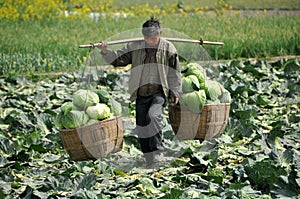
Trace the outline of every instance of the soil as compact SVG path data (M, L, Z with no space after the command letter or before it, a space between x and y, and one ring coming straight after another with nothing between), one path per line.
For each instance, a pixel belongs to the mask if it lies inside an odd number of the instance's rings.
M300 14L300 10L298 9L234 9L230 10L225 11L228 15L232 15L239 14L242 16L251 16L255 15L268 16L299 16ZM215 14L215 11L211 10L207 11L208 12L212 13L210 14Z
M296 16L300 15L300 10L296 10L278 9L271 9L267 10L261 9L258 9L254 10L232 10L228 12L231 13L235 13L239 12L242 16L247 16L260 15L273 16L277 15L282 16Z

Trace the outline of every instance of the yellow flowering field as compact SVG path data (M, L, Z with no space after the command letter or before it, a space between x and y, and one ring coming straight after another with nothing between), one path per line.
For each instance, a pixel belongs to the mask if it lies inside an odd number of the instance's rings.
M178 13L185 14L189 12L200 13L208 9L221 10L231 9L232 7L230 4L223 0L218 0L214 3L212 8L208 8L207 4L202 5L197 1L195 1L186 5L182 2L168 1L156 4L144 2L134 3L126 2L122 4L117 0L70 0L66 1L58 0L30 0L26 1L20 0L5 0L0 8L0 19L23 20L49 19L60 18L86 18L92 13L96 13L106 17L116 16L121 17L125 17L129 15L140 16L160 15L165 16L165 15Z
M100 2L97 0L71 0L67 1L55 0L30 0L26 1L20 0L8 0L3 3L0 9L0 19L2 18L16 20L20 19L25 20L31 20L48 18L83 18L87 17L89 13L99 13L106 16L112 15L116 13L120 13L120 16L124 16L123 13L137 15L135 16L154 14L161 14L174 13L175 11L176 5L172 6L165 6L169 8L168 10L162 10L157 6L150 8L149 3L142 4L138 4L134 6L125 7L121 9L119 9L115 6L114 1L105 0Z

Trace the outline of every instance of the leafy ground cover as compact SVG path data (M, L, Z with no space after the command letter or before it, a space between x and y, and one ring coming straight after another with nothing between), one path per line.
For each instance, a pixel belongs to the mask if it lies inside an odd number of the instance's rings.
M29 79L13 76L0 79L0 127L1 131L0 138L0 198L296 198L300 196L300 149L299 140L300 131L299 127L300 119L299 76L300 66L298 60L289 60L281 59L274 62L269 62L258 60L254 62L234 60L228 62L220 63L217 69L209 72L230 91L233 99L231 106L229 123L222 137L209 141L174 141L170 125L165 116L164 134L166 149L171 153L182 152L163 166L153 170L144 168L140 165L142 161L136 138L132 133L132 114L126 103L128 97L122 85L122 78L127 77L126 72L105 72L100 78L100 82L108 85L117 92L116 99L123 102L125 133L123 150L117 153L102 159L94 161L73 162L63 148L59 135L59 131L54 125L54 118L61 104L66 101L71 99L73 92L79 88L81 73L65 73L57 78L35 79Z

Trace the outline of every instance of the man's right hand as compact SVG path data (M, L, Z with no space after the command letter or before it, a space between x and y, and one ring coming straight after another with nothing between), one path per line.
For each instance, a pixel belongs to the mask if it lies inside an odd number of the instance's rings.
M99 43L97 47L100 49L102 50L100 51L104 54L107 54L108 50L107 52L107 46L108 46L107 42L103 41L104 42Z

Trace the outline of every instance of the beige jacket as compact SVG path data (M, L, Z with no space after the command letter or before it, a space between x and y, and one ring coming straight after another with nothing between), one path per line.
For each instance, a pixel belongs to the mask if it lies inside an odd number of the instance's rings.
M131 72L129 82L129 87L128 89L131 96L129 100L134 101L137 96L137 91L139 87L142 76L142 72L143 66L146 56L145 45L145 41L140 41L138 42L133 42L129 43L123 48L119 50L115 51L109 50L106 54L102 54L106 61L114 66L126 66L131 63ZM180 97L181 93L181 77L179 61L177 51L173 44L166 40L162 38L160 39L156 56L157 62L159 65L159 71L160 81L166 98L173 96Z

